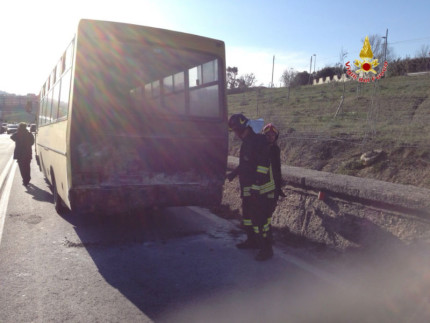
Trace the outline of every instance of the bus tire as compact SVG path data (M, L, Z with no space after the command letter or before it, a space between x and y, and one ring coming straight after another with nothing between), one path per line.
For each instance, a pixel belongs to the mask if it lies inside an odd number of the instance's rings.
M35 156L36 160L36 161L40 171L42 171L42 169L39 157L38 155Z
M60 215L64 214L67 210L67 208L59 195L56 187L56 183L54 174L53 174L51 170L52 176L52 188L54 200L54 204L56 212Z
M40 158L40 168L45 178L49 181L49 179L47 175L47 173L45 169L45 167L42 156L38 157Z

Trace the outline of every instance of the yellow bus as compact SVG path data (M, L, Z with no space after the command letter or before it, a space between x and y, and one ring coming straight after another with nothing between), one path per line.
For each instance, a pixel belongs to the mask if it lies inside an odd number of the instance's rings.
M51 185L53 191L55 208L60 213L68 209L78 212L120 212L142 207L163 206L184 206L189 205L208 206L220 203L227 162L228 146L227 112L225 78L225 47L222 41L190 34L149 27L120 23L82 19L79 23L76 34L47 79L40 91L36 138L36 159L40 168Z

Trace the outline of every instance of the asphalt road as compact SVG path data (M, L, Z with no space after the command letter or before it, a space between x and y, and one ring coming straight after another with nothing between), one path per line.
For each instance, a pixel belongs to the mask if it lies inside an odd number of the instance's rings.
M13 165L1 191L0 202L0 223L4 223L0 237L0 322L248 322L420 322L430 317L428 290L430 286L428 252L421 254L425 259L420 259L406 252L384 248L393 256L381 258L379 252L369 252L365 261L356 257L337 256L333 257L300 247L292 248L276 242L274 259L261 263L254 260L255 251L237 250L235 246L243 237L236 221L222 219L202 208L171 208L102 221L100 217L80 218L73 214L59 215L54 211L52 193L33 159L32 166L32 182L28 188L22 187L19 170ZM11 150L1 136L0 143L2 165L7 164L11 157Z

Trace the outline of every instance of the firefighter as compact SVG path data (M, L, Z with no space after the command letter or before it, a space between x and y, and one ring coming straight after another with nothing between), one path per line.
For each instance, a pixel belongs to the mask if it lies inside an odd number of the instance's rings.
M255 133L249 125L249 120L242 114L235 114L230 117L228 124L230 129L243 141L240 150L239 166L234 171L227 175L228 180L232 181L238 174L241 190L243 225L248 238L244 241L236 245L238 249L260 249L255 259L259 261L263 261L269 259L273 256L273 252L271 240L271 225L270 225L275 189L275 184L269 158L269 146L264 135Z

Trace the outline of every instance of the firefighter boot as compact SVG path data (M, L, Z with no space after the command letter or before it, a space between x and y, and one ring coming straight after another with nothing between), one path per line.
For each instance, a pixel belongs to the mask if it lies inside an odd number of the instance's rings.
M255 258L255 260L260 261L264 261L269 259L273 257L273 252L272 245L270 240L271 239L267 237L265 238L261 238L261 247L258 253Z
M246 228L247 239L244 241L235 245L239 249L258 249L259 247L255 234L252 228Z

